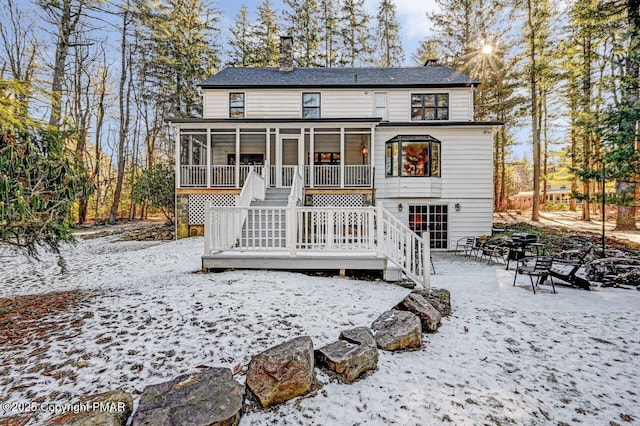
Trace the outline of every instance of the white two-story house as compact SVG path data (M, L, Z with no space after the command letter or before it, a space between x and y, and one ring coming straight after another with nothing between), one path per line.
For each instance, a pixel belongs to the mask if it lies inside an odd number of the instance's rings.
M273 224L247 225L257 217L251 210L260 207L283 208L293 202L300 208L348 209L352 212L383 212L419 235L428 234L429 248L439 250L454 249L456 240L464 236L490 234L492 224L492 156L494 131L501 123L473 121L473 97L477 82L446 67L435 65L407 68L293 68L292 38L283 37L281 43L280 68L226 68L200 84L203 94L203 118L171 120L176 146L177 233L179 237L213 232L214 224L205 229L206 220L220 224L220 216L208 220L209 211L245 208L237 220L235 234L228 237L223 248L248 250L241 242L249 230L261 226L266 229L262 234L278 234ZM297 249L304 247L301 235L318 232L316 216L313 230L283 226L298 236ZM356 226L350 218L341 232L333 222L328 232L352 235ZM273 251L272 244L263 241L254 247ZM381 244L383 237L379 235L366 244ZM367 232L374 233L379 226L376 221ZM234 227L224 222L225 229Z

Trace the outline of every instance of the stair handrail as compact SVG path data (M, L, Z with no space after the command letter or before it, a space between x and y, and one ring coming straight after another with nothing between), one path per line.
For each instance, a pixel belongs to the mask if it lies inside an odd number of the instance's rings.
M242 234L242 230L248 214L247 208L254 199L264 200L266 191L265 180L265 176L257 173L254 167L251 167L238 198L236 206L226 208L214 207L208 202L205 211L205 255L209 255L213 251L229 249L233 247L240 238Z
M379 203L376 208L378 239L378 252L400 268L408 278L425 288L430 288L430 251L429 234L425 232L420 236L388 211Z

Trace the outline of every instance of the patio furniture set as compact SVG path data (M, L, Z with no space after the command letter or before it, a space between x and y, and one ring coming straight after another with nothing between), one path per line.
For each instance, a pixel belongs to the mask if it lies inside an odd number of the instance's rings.
M553 293L556 293L554 278L559 279L573 286L589 290L590 282L585 278L581 277L578 273L585 264L586 259L594 246L589 244L575 251L575 255L570 259L556 257L552 254L546 254L547 247L539 241L535 234L519 233L514 233L509 240L504 237L495 238L485 236L475 237L465 237L458 240L455 251L468 257L480 260L486 259L488 265L492 262L505 264L505 268L509 271L511 263L515 261L515 272L513 285L516 285L518 275L529 275L532 288L534 295L538 286L549 280L552 286Z

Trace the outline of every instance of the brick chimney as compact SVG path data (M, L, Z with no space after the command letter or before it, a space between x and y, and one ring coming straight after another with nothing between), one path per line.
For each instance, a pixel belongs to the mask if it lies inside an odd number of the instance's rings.
M293 38L290 36L280 36L280 46L279 69L282 72L290 72L294 70Z

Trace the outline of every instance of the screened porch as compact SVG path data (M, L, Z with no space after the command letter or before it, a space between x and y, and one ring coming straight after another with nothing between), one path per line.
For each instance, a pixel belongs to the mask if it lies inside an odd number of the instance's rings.
M296 169L302 170L305 187L312 188L371 188L373 184L373 162L371 146L373 131L372 127L308 128L215 128L180 129L176 136L176 172L178 188L241 188L249 172L252 168L265 177L269 187L290 187Z

